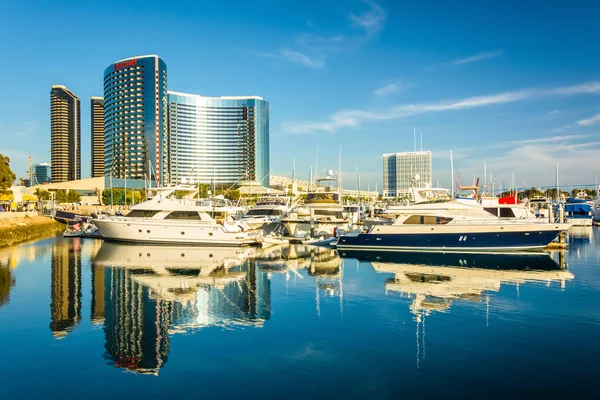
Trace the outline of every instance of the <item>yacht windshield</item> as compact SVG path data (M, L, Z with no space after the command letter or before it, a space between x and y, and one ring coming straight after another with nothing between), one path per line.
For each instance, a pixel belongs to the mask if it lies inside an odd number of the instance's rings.
M127 217L132 218L150 218L157 214L160 210L131 210L127 215Z
M247 212L246 216L277 216L281 215L281 210L267 209L254 209Z
M188 220L201 220L200 215L195 211L173 211L164 218L167 219Z
M328 192L324 192L320 193L311 193L307 194L306 202L320 203L334 203L339 201L339 195L338 193Z

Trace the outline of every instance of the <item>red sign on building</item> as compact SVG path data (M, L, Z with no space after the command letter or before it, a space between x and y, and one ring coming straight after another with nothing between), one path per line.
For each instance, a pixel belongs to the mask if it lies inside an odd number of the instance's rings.
M126 67L135 66L137 63L137 59L133 59L133 60L126 61L119 63L115 63L114 66L114 70L120 69Z

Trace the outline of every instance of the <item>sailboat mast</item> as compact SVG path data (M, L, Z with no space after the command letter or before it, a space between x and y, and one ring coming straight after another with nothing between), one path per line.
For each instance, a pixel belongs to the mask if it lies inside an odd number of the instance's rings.
M454 176L453 157L452 151L450 151L450 155L451 173L451 191L453 198L455 194Z

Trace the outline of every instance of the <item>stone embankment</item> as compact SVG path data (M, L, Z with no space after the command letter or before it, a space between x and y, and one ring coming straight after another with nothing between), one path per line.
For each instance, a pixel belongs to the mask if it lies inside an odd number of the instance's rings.
M64 231L66 226L48 217L23 215L25 216L16 216L12 218L0 218L0 247L4 247L9 246L41 237L55 235L56 233Z

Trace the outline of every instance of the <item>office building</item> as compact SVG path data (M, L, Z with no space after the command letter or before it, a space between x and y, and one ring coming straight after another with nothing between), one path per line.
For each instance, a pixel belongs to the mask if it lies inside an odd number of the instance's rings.
M258 96L236 97L209 97L168 91L169 113L169 141L171 168L170 183L180 183L193 178L194 182L223 184L232 184L240 180L256 181L265 186L269 186L269 103Z
M91 177L100 177L104 176L104 99L101 97L91 97L91 173Z
M142 180L148 177L160 183L164 182L163 176L169 175L169 160L167 134L167 65L155 54L124 59L108 66L104 72L104 175L113 177Z
M80 99L63 85L53 85L51 92L51 168L53 182L61 182L81 179L81 152Z
M417 152L406 152L383 154L383 198L405 197L410 195L410 189L414 187L420 188L431 187L432 183L432 176L431 151L421 151Z
M36 185L39 184L47 184L51 182L51 165L48 163L41 163L33 166L33 170L34 178L32 184Z

